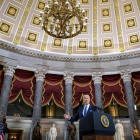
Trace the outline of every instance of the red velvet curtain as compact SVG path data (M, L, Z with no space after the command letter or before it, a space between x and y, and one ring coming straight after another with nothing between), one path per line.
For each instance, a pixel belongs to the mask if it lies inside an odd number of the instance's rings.
M4 72L3 67L4 66L0 65L0 94L1 96L1 92L3 83L4 77Z
M11 103L15 101L19 96L20 95L21 95L24 102L28 105L32 107L33 105L34 98L35 88L35 79L34 72L27 71L23 70L16 69L15 73L13 77L11 88L9 100L9 103Z
M65 102L64 104L65 98L64 94L65 92L65 85L64 80L62 75L56 75L50 74L46 74L46 75L43 87L43 99L42 104L43 106L47 105L50 101L52 99L53 99L56 105L64 109L65 107Z
M110 75L106 76L103 76L102 84L103 96L103 103L104 107L105 107L109 106L113 98L119 105L126 107L127 107L126 97L124 87L123 80L122 80L120 75Z
M135 103L138 107L140 104L140 72L136 72L132 73L132 80L134 95Z
M74 77L73 86L73 108L77 107L79 105L79 101L81 101L84 94L89 94L91 98L91 104L94 105L95 105L95 95L94 84L92 80L92 77L90 76L76 76Z

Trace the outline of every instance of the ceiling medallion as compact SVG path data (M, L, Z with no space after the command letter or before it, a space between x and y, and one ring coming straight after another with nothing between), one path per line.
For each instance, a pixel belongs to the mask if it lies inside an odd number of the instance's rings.
M88 17L87 19L85 10L81 10L80 7L80 2L79 2L76 0L48 0L46 7L43 13L42 10L40 14L40 19L42 22L42 29L46 31L45 32L51 36L58 38L66 39L67 38L71 38L76 36L82 32L83 28L86 28ZM74 21L73 23L73 19L75 19Z

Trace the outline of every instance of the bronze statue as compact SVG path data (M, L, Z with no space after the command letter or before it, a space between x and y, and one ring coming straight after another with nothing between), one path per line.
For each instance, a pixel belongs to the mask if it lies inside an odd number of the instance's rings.
M133 133L134 137L136 140L140 140L140 134L139 130L138 130L136 125L134 123L134 128Z
M75 140L76 130L76 126L75 128L74 122L71 122L71 124L68 124L67 130L69 131L68 136L68 140Z
M7 134L11 132L10 131L7 127L6 118L3 118L3 130L4 136L7 132Z
M4 116L2 114L0 117L0 121L3 122L3 120Z
M36 123L38 124L34 127L33 134L33 140L42 140L42 136L41 127L39 124L39 122Z

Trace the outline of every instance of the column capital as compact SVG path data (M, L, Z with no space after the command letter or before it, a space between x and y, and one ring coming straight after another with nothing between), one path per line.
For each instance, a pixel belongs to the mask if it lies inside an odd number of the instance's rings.
M131 76L132 78L131 74L131 70L129 69L125 70L122 70L120 73L123 80L123 82L125 82L130 81L131 83Z
M14 72L15 74L16 65L8 63L7 62L4 66L4 71L5 73L3 74L8 75L12 77L13 77Z
M74 78L73 79L74 75L75 74L66 72L65 71L64 76L65 83L72 83Z
M45 76L46 72L42 70L36 70L35 73L36 81L44 81Z
M92 75L92 80L94 81L94 85L97 84L101 84L102 78L102 73L100 72L94 72Z

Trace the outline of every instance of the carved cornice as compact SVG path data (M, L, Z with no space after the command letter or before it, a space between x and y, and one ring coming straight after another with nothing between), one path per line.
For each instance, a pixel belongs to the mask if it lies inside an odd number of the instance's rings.
M66 55L56 54L52 54L45 52L38 51L31 49L23 47L10 44L4 42L0 40L0 48L5 50L10 51L12 52L21 54L34 57L39 58L41 58L51 60L74 62L101 62L112 61L126 59L138 57L140 57L140 50L128 52L116 54L109 55L111 54L106 55L90 56L80 56Z

